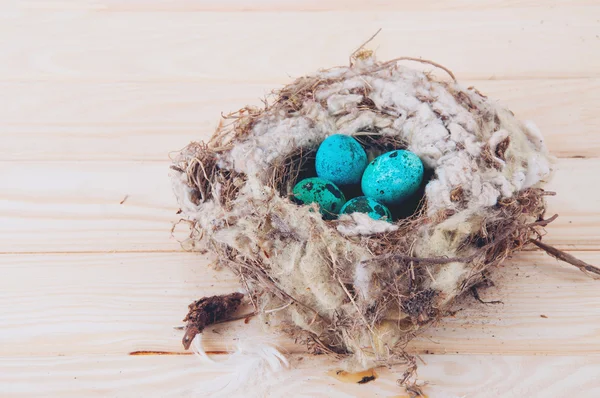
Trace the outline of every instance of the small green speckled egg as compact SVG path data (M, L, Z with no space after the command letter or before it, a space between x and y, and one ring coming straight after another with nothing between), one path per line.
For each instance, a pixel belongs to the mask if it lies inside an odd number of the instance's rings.
M399 204L417 191L423 179L424 169L421 160L414 153L404 150L395 150L381 155L373 160L367 167L362 177L361 186L364 194L369 197L385 204Z
M364 196L358 197L349 200L342 208L339 214L351 214L356 212L365 213L370 217L376 220L381 219L392 222L392 215L388 208L384 205L371 198Z
M321 213L325 219L332 219L336 217L346 201L343 193L336 185L329 181L318 177L312 177L300 181L293 189L293 195L292 200L298 204L304 204L317 203Z
M368 163L367 154L358 141L350 136L338 134L334 134L325 139L320 145L316 155L315 165L318 176L339 185L343 185L356 184L360 183L362 175Z

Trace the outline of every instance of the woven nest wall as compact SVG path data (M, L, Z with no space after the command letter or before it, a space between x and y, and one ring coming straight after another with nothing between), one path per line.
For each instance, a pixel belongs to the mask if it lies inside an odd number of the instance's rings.
M406 361L405 345L423 326L445 315L453 300L483 280L489 267L495 266L533 240L538 241L550 219L545 219L544 185L551 175L552 162L539 131L473 88L460 86L450 71L432 62L419 60L426 68L444 71L442 77L403 66L410 57L380 63L366 50L353 57L351 66L328 69L298 79L275 93L262 109L248 107L225 117L209 142L189 144L176 158L172 167L173 186L184 218L191 226L190 238L182 244L188 249L215 253L219 264L236 272L249 301L266 323L306 342L310 351L348 358L347 367L355 368ZM299 205L290 200L291 190L299 179L310 174L318 144L333 133L354 136L371 156L404 147L419 156L426 168L427 182L413 200L394 210L395 222L377 221L359 212L332 220L324 220L312 205ZM190 338L212 320L205 314L194 313L194 308L211 306L213 319L237 307L243 295L236 294L215 305L200 300L188 315Z

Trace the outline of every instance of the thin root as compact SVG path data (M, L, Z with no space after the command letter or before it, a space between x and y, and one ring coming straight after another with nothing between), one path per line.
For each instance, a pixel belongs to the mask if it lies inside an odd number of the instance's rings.
M595 279L600 279L600 268L587 263L575 257L570 254L560 250L552 246L548 245L539 240L535 240L535 239L530 241L532 243L540 248L553 257L557 258L557 259L570 264L576 267L587 275Z

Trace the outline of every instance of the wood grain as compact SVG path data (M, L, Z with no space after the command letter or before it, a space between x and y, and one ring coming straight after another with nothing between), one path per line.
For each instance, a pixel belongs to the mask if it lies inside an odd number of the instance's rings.
M0 225L0 397L77 396L205 396L206 385L228 374L202 365L192 356L129 356L131 351L150 350L181 352L179 325L188 303L200 296L234 291L240 287L230 273L211 270L209 257L182 252L169 231L177 208L168 182L168 153L211 134L220 113L258 102L270 90L322 67L348 63L348 54L381 27L382 31L371 44L381 60L406 55L433 59L452 69L465 85L472 85L511 108L519 118L535 120L554 154L560 157L548 214L561 214L544 239L592 263L600 265L600 196L596 182L600 163L600 71L600 6L596 0L371 0L169 0L0 0ZM409 348L424 357L418 373L429 397L600 397L599 283L537 251L518 254L492 275L497 285L479 292L485 300L503 300L501 305L481 305L468 296L457 303L457 315L425 331ZM405 397L395 381L404 369L380 370L378 379L366 385L340 383L325 373L338 365L325 359L295 354L293 369L272 379L269 395L252 389L236 396ZM238 338L271 340L292 353L303 350L288 339L267 331L255 320L207 329L205 341L208 350L231 350ZM177 229L176 239L185 237L184 227Z
M6 14L0 32L3 36L19 38L0 42L0 77L4 80L70 80L136 81L152 79L156 81L229 80L252 82L299 76L323 67L347 63L349 54L381 27L382 32L372 44L381 59L390 59L402 55L432 59L450 68L463 79L570 78L600 77L600 58L589 55L600 53L598 5L576 7L536 8L500 8L493 11L464 9L441 11L383 11L294 13L252 12L139 12L126 13L97 11L47 12L26 11Z
M0 359L0 395L14 397L56 396L80 398L83 391L89 396L139 397L140 394L164 397L197 397L206 391L206 383L227 376L226 372L203 367L195 357L131 357L111 355L99 356L80 356L69 357L19 358ZM419 367L419 379L429 381L423 390L429 397L465 397L474 398L507 397L592 397L600 395L600 382L597 377L600 367L600 357L572 356L547 357L525 356L423 355L424 364ZM324 358L311 358L303 356L294 356L291 369L273 376L261 389L271 394L260 394L255 390L235 395L251 398L270 396L276 397L345 398L356 397L409 398L396 383L404 369L399 366L390 369L377 369L377 380L362 385L339 381L328 375L328 371L337 369L339 365Z
M189 303L203 296L239 291L240 286L236 278L226 270L218 272L209 267L210 258L192 253L145 253L108 254L0 255L0 273L4 276L0 281L0 357L94 354L127 354L134 351L149 350L182 352L182 332L172 327L180 325ZM597 293L597 283L573 267L560 263L540 252L529 252L516 255L492 275L497 286L481 290L480 294L486 300L502 300L503 305L481 305L469 296L456 303L457 315L425 331L410 347L412 352L429 353L554 355L565 354L600 354L600 342L597 337L597 325L600 320L600 298ZM303 352L304 348L262 326L258 319L252 319L249 323L239 322L211 327L203 334L206 350L233 350L237 338L275 341L288 351ZM574 254L593 264L600 264L600 255L596 252L575 252Z
M180 251L178 240L184 239L187 231L184 225L177 228L175 238L171 238L170 231L173 222L177 220L177 205L171 190L167 162L58 162L0 162L0 187L8 187L0 195L0 253L60 252L167 251ZM600 198L597 185L587 183L594 180L600 164L600 158L588 159L560 159L557 164L558 169L548 189L558 192L557 196L548 198L548 215L557 213L561 216L548 227L547 242L563 248L588 250L600 248ZM125 196L129 196L124 204L119 204Z
M0 167L0 186L10 188L2 193L0 236L11 240L0 244L0 252L133 251L179 250L179 245L175 239L170 239L170 231L177 207L170 190L167 163L145 163L141 162L105 163L86 162L82 163L61 162L51 163L21 163L1 162ZM123 205L119 204L127 194L129 197Z
M249 104L259 106L261 97L292 79L256 83L218 82L208 81L184 83L176 82L0 82L0 91L12 100L0 109L0 133L4 138L4 145L0 145L0 160L165 160L169 152L181 148L191 141L209 139L222 112L227 113ZM583 156L596 157L600 155L600 113L600 79L590 79L463 81L464 86L474 86L494 100L508 107L522 120L534 120L544 134L549 148L556 156L565 157Z

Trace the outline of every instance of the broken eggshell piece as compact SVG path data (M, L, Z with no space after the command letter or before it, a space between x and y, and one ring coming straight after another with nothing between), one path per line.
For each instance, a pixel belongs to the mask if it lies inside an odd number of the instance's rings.
M340 214L351 214L356 212L365 213L374 220L383 220L391 222L392 220L392 214L386 206L371 198L360 196L350 200L341 208Z

